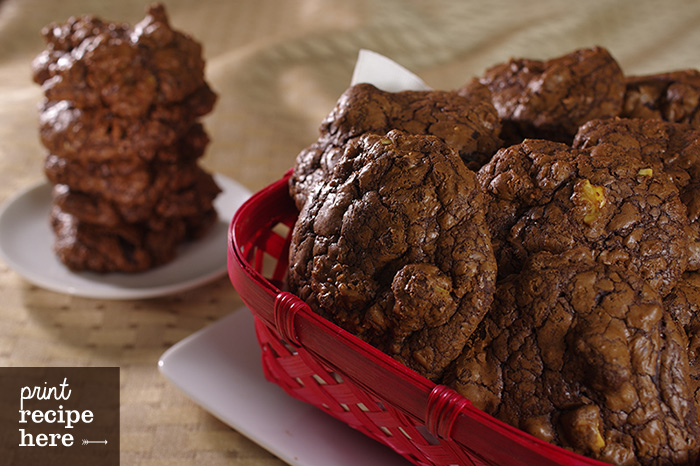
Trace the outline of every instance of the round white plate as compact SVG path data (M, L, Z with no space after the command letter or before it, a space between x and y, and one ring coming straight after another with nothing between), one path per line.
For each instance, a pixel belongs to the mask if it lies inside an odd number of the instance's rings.
M235 181L216 173L214 177L222 191L215 200L214 204L220 219L202 239L181 245L176 257L172 262L145 272L133 274L114 273L100 274L85 272L73 272L60 262L53 251L54 236L49 224L49 214L52 187L46 181L21 192L9 200L0 211L0 258L26 280L40 287L54 291L84 297L107 299L140 299L160 296L190 289L223 276L227 269L227 236L229 224L236 210L251 194L247 189Z

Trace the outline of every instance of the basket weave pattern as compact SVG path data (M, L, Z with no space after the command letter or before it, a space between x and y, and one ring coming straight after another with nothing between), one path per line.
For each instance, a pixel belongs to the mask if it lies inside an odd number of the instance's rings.
M288 175L256 194L240 208L232 222L229 237L229 275L234 286L255 317L256 335L262 350L262 364L266 378L284 389L290 396L313 405L350 426L388 446L415 464L440 466L455 465L600 465L604 464L541 441L474 408L469 401L447 387L430 382L384 354L315 314L297 297L282 289L288 264L287 257L292 228L298 213L287 193Z
M304 350L295 351L279 340L279 336L259 320L256 320L256 333L263 351L263 367L266 378L282 387L290 396L314 405L342 422L387 445L416 464L447 465L486 465L489 464L468 456L460 445L443 441L439 443L424 429L408 416L388 405L350 382L346 382L338 373L320 364Z

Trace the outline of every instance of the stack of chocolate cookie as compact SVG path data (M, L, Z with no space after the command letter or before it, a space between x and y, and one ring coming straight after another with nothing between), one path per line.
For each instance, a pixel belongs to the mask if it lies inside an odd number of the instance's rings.
M172 260L180 244L205 233L218 218L212 202L220 191L213 178L197 164L210 140L198 119L213 109L217 97L204 80L204 62L200 45L187 35L170 28L163 6L155 5L150 8L144 20L134 26L105 22L93 16L71 18L63 24L50 24L42 32L48 46L33 62L33 79L42 86L45 98L40 115L40 137L48 152L45 162L45 173L54 187L50 219L56 238L54 248L60 260L73 270L137 272L146 270Z

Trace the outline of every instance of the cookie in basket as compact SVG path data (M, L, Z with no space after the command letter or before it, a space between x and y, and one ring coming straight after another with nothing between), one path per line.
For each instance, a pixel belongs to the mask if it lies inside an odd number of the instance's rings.
M503 137L508 144L520 143L524 138L540 138L563 142L570 142L581 124L592 119L618 116L622 108L625 91L625 83L622 69L608 51L601 47L576 49L565 55L547 60L521 58L513 59L489 68L479 79L492 93L494 105L503 124Z
M481 166L502 144L499 134L501 127L496 111L491 102L488 89L476 81L472 81L458 91L405 91L394 93L383 91L370 84L365 83L357 84L346 90L320 126L318 140L298 154L293 175L289 182L292 194L300 210L314 185L328 176L346 144L351 140L366 133L383 134L393 129L413 134L433 135L439 137L456 151L472 170Z
M496 277L496 266L484 215L485 203L474 173L466 167L456 151L435 136L412 135L395 130L384 135L366 134L349 142L327 180L312 191L294 227L290 249L289 287L316 312L370 343L426 377L436 379L449 362L459 354L468 336L476 327L491 303Z
M687 123L696 126L700 126L700 71L693 69L687 69L670 72L640 76L627 76L625 99L621 116L632 118L659 119L671 122Z
M583 246L559 255L543 252L532 256L521 274L513 275L499 284L494 305L470 340L464 353L449 369L445 382L470 399L474 404L500 419L547 441L613 464L692 464L698 455L700 436L683 330L664 309L661 297L635 273L629 270L596 262L592 251Z
M700 270L700 129L690 124L670 122L659 119L615 118L611 119L589 121L580 128L574 140L574 147L588 149L603 145L611 146L613 150L624 145L626 151L636 152L644 161L662 168L669 175L680 192L680 197L687 210L688 219L690 220L688 270Z
M565 144L542 140L527 140L522 143L501 150L478 173L479 181L488 194L488 224L491 231L501 276L518 271L528 256L543 250L558 253L579 245L587 245L606 261L637 272L663 296L671 290L686 268L689 249L689 221L678 190L670 176L657 164L643 160L629 140L622 140L613 145L599 145L589 149L574 149Z

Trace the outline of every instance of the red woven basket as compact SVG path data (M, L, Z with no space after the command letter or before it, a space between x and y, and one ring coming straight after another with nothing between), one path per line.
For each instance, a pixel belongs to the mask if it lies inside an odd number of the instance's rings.
M237 210L230 227L228 245L228 269L231 282L255 317L257 338L262 349L262 363L266 378L282 387L289 395L311 404L391 448L416 465L601 465L605 464L552 445L501 422L477 409L466 399L447 387L433 383L352 335L315 314L301 299L282 289L288 264L288 248L292 229L298 213L287 189L288 172L283 178L255 194Z

